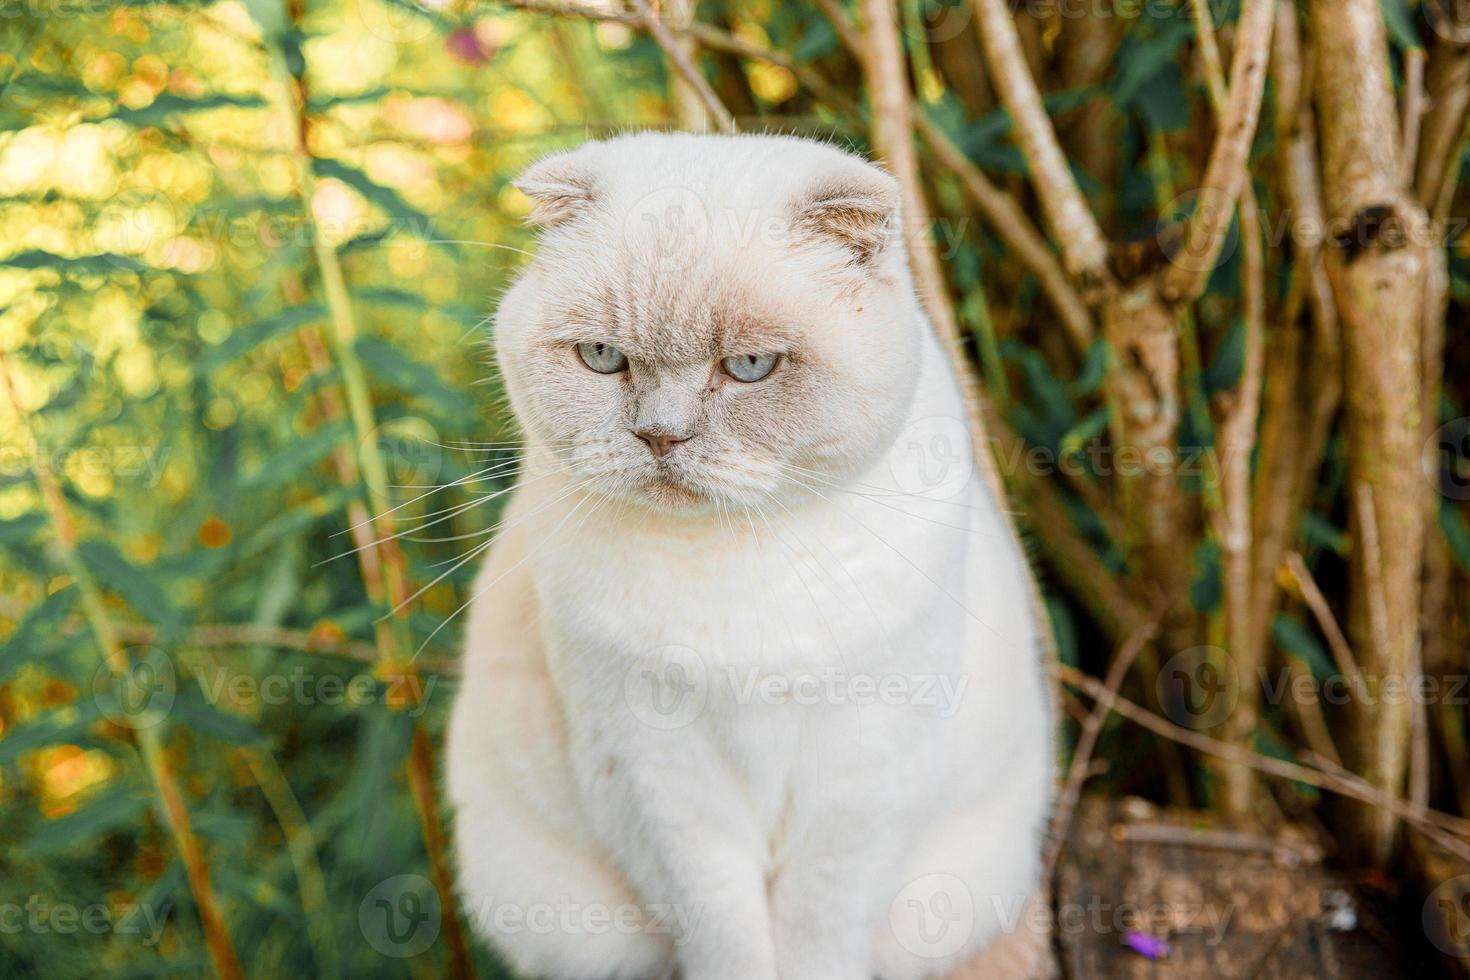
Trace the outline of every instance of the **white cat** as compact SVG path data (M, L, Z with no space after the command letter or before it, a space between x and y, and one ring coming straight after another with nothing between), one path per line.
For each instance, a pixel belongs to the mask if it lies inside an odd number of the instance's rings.
M959 388L916 300L899 232L897 185L884 172L831 146L790 138L643 134L590 144L536 163L519 181L545 230L539 253L505 296L494 319L499 363L526 439L527 463L471 606L462 684L450 724L447 765L463 902L477 930L526 976L580 980L680 976L687 980L912 980L940 976L1019 977L1041 972L1048 938L1027 905L1040 888L1042 836L1053 785L1052 721L1025 563L1002 510L972 465Z

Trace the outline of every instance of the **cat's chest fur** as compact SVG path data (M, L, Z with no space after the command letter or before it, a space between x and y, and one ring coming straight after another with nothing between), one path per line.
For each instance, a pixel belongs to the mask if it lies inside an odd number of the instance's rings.
M915 749L937 737L963 675L965 611L936 581L963 595L966 566L965 535L877 496L837 497L797 514L730 516L720 531L697 539L609 528L577 535L574 543L549 544L536 569L549 663L589 753L624 745L631 765L643 765L660 744L709 755L712 779L727 777L739 784L756 822L773 832L804 769L814 765L871 777L872 791L886 793L897 803L904 795L894 772L905 771L917 781L924 767L912 764Z

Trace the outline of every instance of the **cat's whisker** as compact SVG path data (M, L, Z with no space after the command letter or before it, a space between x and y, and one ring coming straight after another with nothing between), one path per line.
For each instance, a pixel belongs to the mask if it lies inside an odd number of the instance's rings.
M386 619L396 614L436 586L463 565L477 556L494 543L495 538L491 538L472 549L468 554L455 562L453 566L400 602L378 621ZM542 509L553 505L548 502Z
M568 520L589 500L598 501L587 515L590 518L600 505L600 498L588 494L572 508L544 538L539 547L529 552L477 591L434 629L417 648L409 659L410 664L448 624L502 580L543 550L557 537L558 533ZM479 546L466 557L467 561L492 544L495 538ZM585 519L577 525L579 529L585 523ZM451 574L455 569L451 569L443 575Z
M445 508L425 517L433 518L414 527L399 531L364 544L316 563L315 567L355 554L368 548L376 547L411 535L415 535L431 526L442 523L510 492L521 486L525 486L556 474L547 473L527 479L519 479L511 485L492 492L474 495L471 500Z
M841 505L827 497L815 488L805 488L821 497L896 555L923 577L976 623L1002 640L1007 639L992 627L979 618L970 608L901 551Z
M434 539L423 539L431 541L446 542L474 537L502 534L513 529L519 524L569 496L586 488L586 482L573 485L558 496L526 514L519 515L515 520L503 519L484 529L466 534ZM440 567L456 559L452 558L435 563L429 567Z
M480 478L486 473L497 468L493 465L467 475L449 483L438 486L405 502L399 504L382 513L366 519L337 532L333 536L349 533L365 525L373 524L382 519L436 492L465 484Z
M508 251L534 258L534 253L521 248L500 243L488 242L475 240L439 239L426 239L423 244L432 244L472 245Z

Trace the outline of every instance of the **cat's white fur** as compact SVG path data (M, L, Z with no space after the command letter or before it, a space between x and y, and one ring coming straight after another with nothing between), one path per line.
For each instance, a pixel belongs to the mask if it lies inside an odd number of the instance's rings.
M526 976L579 980L681 976L686 980L905 980L975 973L975 957L1036 927L1022 910L1040 886L1042 837L1052 784L1052 725L1026 564L999 503L969 463L958 386L916 300L897 229L897 189L882 171L830 146L791 138L639 135L590 144L534 166L521 182L546 229L539 254L505 296L494 321L499 362L527 441L528 462L470 608L463 680L450 724L447 768L463 903L476 929ZM743 385L718 373L723 355L784 352L770 379ZM596 375L575 354L577 341L611 342L631 357L629 374ZM651 427L690 438L659 460L631 430Z

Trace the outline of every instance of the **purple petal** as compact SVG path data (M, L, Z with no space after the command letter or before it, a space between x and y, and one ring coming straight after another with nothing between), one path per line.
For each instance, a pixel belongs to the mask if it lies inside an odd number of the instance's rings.
M1168 957L1171 951L1171 947L1167 940L1136 930L1129 930L1125 936L1125 942L1133 950L1139 954L1151 960L1159 960Z

